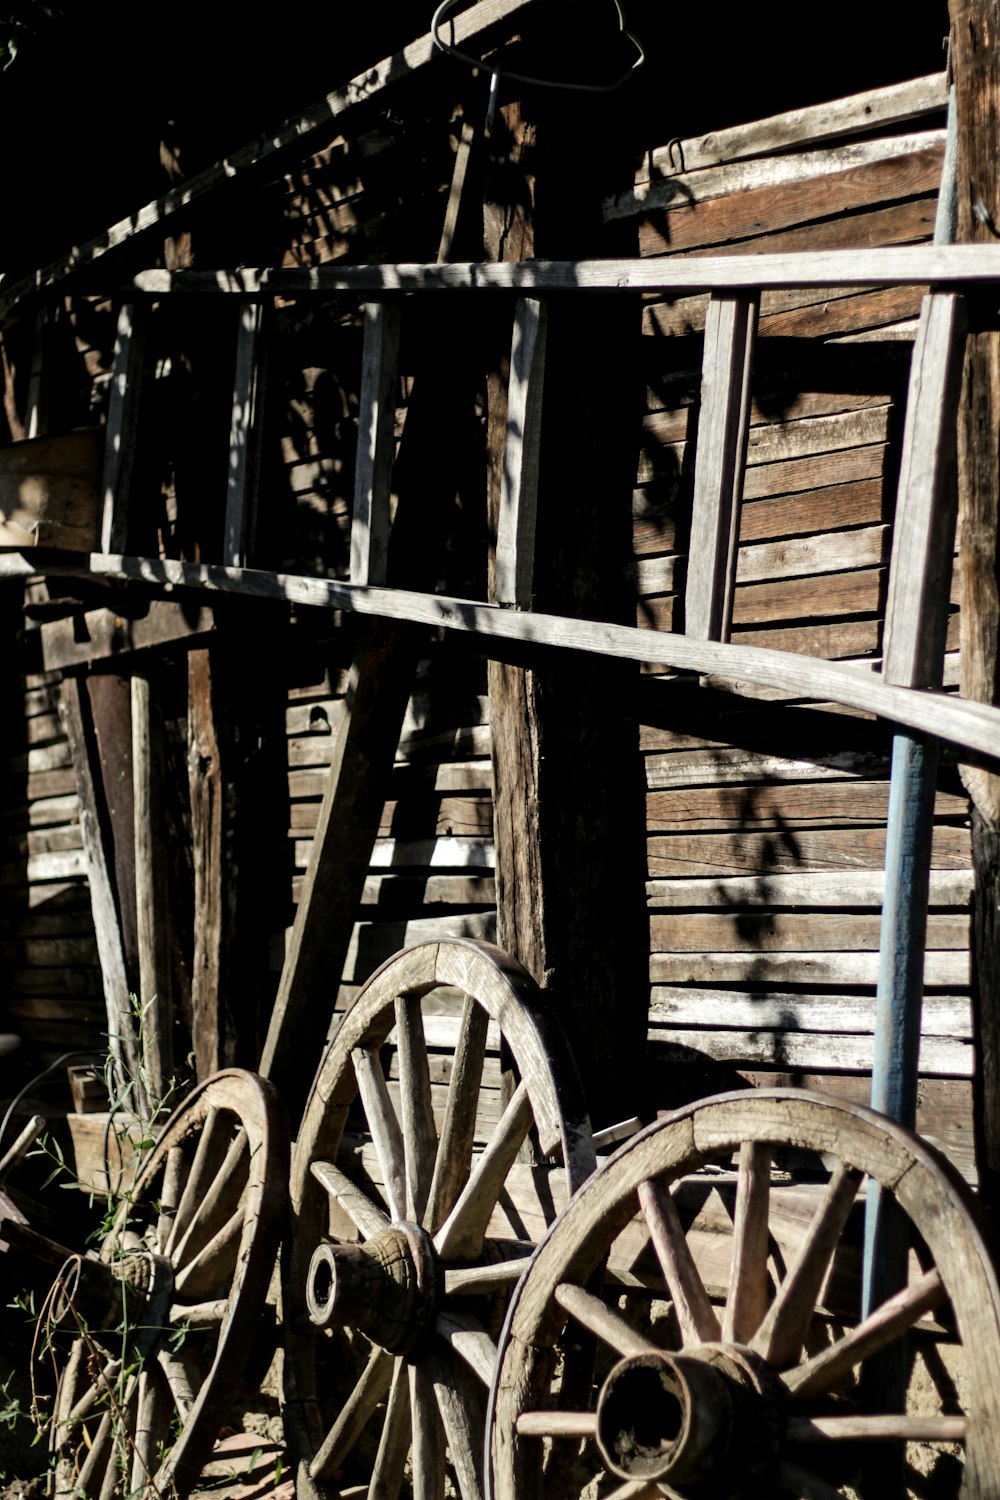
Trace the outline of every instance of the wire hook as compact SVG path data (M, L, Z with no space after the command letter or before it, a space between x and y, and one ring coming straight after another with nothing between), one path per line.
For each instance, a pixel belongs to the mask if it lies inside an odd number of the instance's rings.
M628 29L621 0L612 0L619 22L619 29L636 49L636 57L628 69L611 84L582 83L547 79L494 65L491 76L491 104L487 114L487 135L492 121L491 109L495 111L494 97L498 78L503 76L519 82L569 91L603 93L613 92L623 85L646 61L645 51L638 37ZM441 0L432 17L430 29L435 46L475 70L485 66L482 60L441 39L440 28L458 0Z

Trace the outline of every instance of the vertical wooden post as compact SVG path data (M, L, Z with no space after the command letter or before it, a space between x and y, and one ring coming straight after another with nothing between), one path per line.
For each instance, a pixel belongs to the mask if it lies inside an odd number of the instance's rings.
M47 365L50 328L50 314L47 308L41 307L36 315L29 379L26 401L24 427L24 438L33 438L45 435L48 431L49 386Z
M351 537L351 583L384 585L386 578L390 524L390 491L394 450L395 396L401 323L400 308L397 302L383 301L365 304L361 386L359 397L359 427Z
M684 632L701 640L729 640L735 584L737 541L749 429L752 360L758 313L758 297L713 293L706 320L697 455L685 599Z
M975 701L1000 702L1000 334L992 328L971 333L967 345L959 438L959 522L961 638L961 693ZM973 855L975 871L973 918L973 1003L976 1020L976 1119L981 1195L994 1214L1000 1207L1000 952L996 940L1000 908L1000 776L966 767L962 776L973 800ZM992 244L1000 224L1000 54L997 6L990 0L950 0L950 55L955 87L958 134L957 159L957 239Z
M170 915L167 841L168 822L163 800L166 772L164 763L162 715L155 681L138 671L131 677L132 756L135 870L135 895L141 1012L139 1022L143 1045L143 1062L153 1107L158 1106L169 1090L174 1066L172 1042L173 1012Z
M497 869L498 941L521 961L548 993L572 1041L592 1115L599 1126L642 1111L648 984L648 931L644 895L644 817L637 726L632 716L638 669L554 653L532 670L493 660L489 664ZM542 443L535 442L541 352L525 306L507 380L505 347L488 381L491 518L498 542L491 593L499 601L581 617L635 622L635 596L628 584L639 391L622 374L635 367L630 339L639 335L639 308L627 297L584 303L566 297L547 306L544 349L545 421ZM591 182L573 175L574 133L584 128L569 96L540 99L538 124L527 122L514 104L500 110L489 146L493 158L487 184L486 254L494 259L579 258L593 252ZM588 98L586 132L614 138L614 123ZM530 436L524 448L515 426Z
M533 298L519 298L515 309L507 399L507 416L496 533L495 564L495 596L498 603L529 608L533 590L547 312L546 303Z
M253 535L259 479L260 435L266 380L267 338L265 309L261 304L246 302L241 305L236 355L230 435L230 447L223 543L223 564L235 567L247 566L253 555Z
M232 857L232 809L226 807L230 768L224 763L221 728L223 721L211 647L197 647L188 653L188 767L191 810L195 921L191 992L192 1031L197 1077L199 1082L235 1060L235 1042L229 995L229 975L226 961L231 946L236 873Z
M107 553L123 553L126 549L128 538L128 506L135 461L136 421L145 361L146 332L148 312L144 304L125 303L119 311L114 352L106 429L100 528L100 550Z

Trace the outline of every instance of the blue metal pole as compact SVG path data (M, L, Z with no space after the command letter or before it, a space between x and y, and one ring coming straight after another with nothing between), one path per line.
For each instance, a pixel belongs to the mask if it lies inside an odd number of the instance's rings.
M900 734L893 738L875 1027L871 1101L873 1108L909 1128L915 1127L933 813L939 754L938 743ZM869 1182L866 1203L861 1315L865 1317L906 1284L910 1227L896 1200ZM898 1340L863 1368L862 1393L865 1408L886 1413L905 1411L907 1376L906 1341ZM955 234L957 126L954 85L949 93L948 132L934 234L935 243L951 243ZM905 1449L893 1444L893 1451L873 1454L865 1464L861 1488L867 1496L878 1491L886 1500L905 1495ZM942 649L948 602L940 601ZM921 682L909 686L940 685Z

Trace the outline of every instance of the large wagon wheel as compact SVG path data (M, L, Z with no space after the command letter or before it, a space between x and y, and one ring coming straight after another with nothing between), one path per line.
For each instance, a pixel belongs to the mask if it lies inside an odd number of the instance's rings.
M215 1075L193 1092L165 1126L102 1245L100 1263L74 1255L62 1270L51 1304L51 1322L74 1333L58 1385L50 1438L56 1457L49 1493L107 1500L119 1495L184 1496L191 1490L227 1416L260 1324L283 1224L290 1150L285 1110L274 1087L254 1075L233 1068Z
M393 1500L407 1482L416 1500L443 1500L447 1466L463 1500L480 1497L486 1390L494 1372L496 1334L506 1297L533 1245L490 1228L498 1201L532 1128L542 1156L562 1156L571 1193L595 1167L593 1144L574 1066L527 973L490 944L447 939L416 947L389 960L367 983L344 1018L314 1083L292 1161L290 1253L283 1257L285 1431L298 1463L298 1493L315 1495L359 1485L374 1500ZM436 1117L428 1054L427 996L445 987L464 995L446 1098ZM485 1052L501 1039L520 1078L481 1152L475 1150ZM379 1053L394 1027L399 1077L399 1113L392 1101Z
M868 1110L795 1090L724 1095L678 1112L628 1142L593 1176L554 1224L514 1294L500 1343L497 1378L491 1398L487 1491L492 1500L537 1500L554 1461L577 1466L569 1492L618 1497L788 1495L807 1500L839 1500L860 1465L914 1443L905 1456L940 1468L943 1491L988 1500L1000 1493L1000 1300L994 1268L975 1223L970 1192L932 1148ZM830 1318L825 1308L836 1299L833 1269L862 1186L893 1196L914 1230L907 1285L865 1317ZM862 1377L875 1358L930 1313L958 1331L966 1363L962 1410L929 1412L913 1383L902 1414L862 1397ZM817 1168L816 1207L780 1275L769 1271L780 1179L771 1172L776 1164ZM691 1198L705 1204L715 1182L731 1192L731 1270L718 1295L696 1260ZM561 1396L561 1348L581 1327L596 1337L603 1360L586 1400ZM649 1265L649 1286L622 1305L623 1285L641 1282ZM713 1161L735 1169L714 1178L700 1169ZM708 1243L702 1259L720 1261Z

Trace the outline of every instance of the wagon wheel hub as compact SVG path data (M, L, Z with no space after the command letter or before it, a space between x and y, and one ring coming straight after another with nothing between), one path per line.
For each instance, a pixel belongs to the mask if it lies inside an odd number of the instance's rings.
M158 1343L159 1331L165 1325L174 1290L174 1269L167 1257L146 1251L122 1254L109 1262L74 1254L67 1259L57 1277L52 1312L52 1324L74 1330L81 1324L107 1342L110 1335L120 1336L127 1341L132 1356L147 1357Z
M709 1480L722 1487L718 1493L729 1494L731 1486L742 1490L773 1475L780 1431L778 1384L761 1360L740 1346L708 1345L673 1354L650 1352L628 1357L616 1364L603 1383L597 1406L597 1441L606 1464L618 1476L628 1481L665 1482L678 1493Z
M306 1299L310 1320L319 1327L350 1325L364 1333L373 1343L393 1354L408 1354L432 1326L437 1308L437 1285L436 1258L429 1235L415 1223L401 1222L386 1227L361 1244L321 1241L311 1257L306 1284Z

